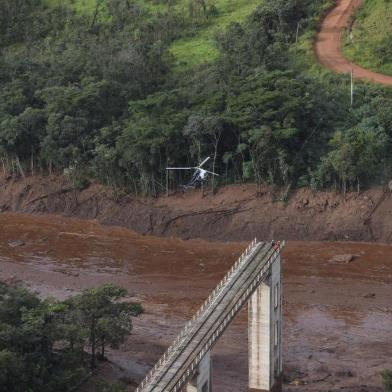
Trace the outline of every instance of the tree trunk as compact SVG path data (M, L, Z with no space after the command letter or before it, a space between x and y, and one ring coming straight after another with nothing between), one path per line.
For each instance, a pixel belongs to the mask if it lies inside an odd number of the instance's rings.
M97 18L99 12L100 0L96 0L96 5L93 17L92 22L90 26L90 29L93 29L95 25Z
M216 141L214 148L214 152L213 165L212 172L215 173L215 167L217 152L217 145L218 143ZM212 194L215 194L215 175L212 175Z
M105 341L103 338L101 345L101 357L102 361L104 359L105 351Z
M31 175L34 176L34 152L32 148L31 153Z
M91 350L91 368L94 369L96 365L96 360L95 362L96 356L96 338L95 333L96 335L95 326L95 320L93 320L91 324L90 336Z
M7 174L5 163L3 158L1 158L2 165L3 169L4 176L8 175Z
M203 13L205 17L206 16L207 10L205 0L200 0L201 5L203 9Z
M212 172L215 173L215 166L216 162L217 154L218 147L221 136L221 131L218 131L214 136L214 150L213 167ZM212 175L212 193L215 194L215 175Z
M18 156L16 154L15 162L16 160L16 164L22 177L25 178L25 175L22 167Z

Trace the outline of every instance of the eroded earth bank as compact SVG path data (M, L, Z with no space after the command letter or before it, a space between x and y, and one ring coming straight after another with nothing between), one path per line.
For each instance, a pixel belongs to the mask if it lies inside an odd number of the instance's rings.
M375 241L387 243L392 241L392 199L390 190L381 188L345 194L323 191L316 192L305 188L291 192L285 200L283 190L264 189L257 198L254 185L234 185L217 189L215 196L208 191L203 198L200 191L180 191L168 197L145 198L116 194L104 187L93 184L83 191L72 191L64 177L41 177L36 176L24 179L0 178L0 212L52 213L82 218L94 219L103 224L127 227L143 235L172 236L184 239L198 238L216 241L247 241L256 237L266 239L283 238L287 240L323 240Z
M60 217L5 213L0 215L0 279L10 282L18 282L39 292L43 296L51 295L63 298L84 288L107 282L119 283L144 305L147 312L134 321L134 332L120 351L108 353L110 361L106 366L107 378L121 378L127 380L130 392L174 338L181 327L191 316L245 247L244 243L223 243L142 236L124 228L100 226L97 222ZM380 370L392 367L391 327L392 323L391 293L392 287L392 247L388 245L346 242L299 242L289 241L284 251L284 347L285 391L383 391ZM225 334L214 350L214 390L218 392L238 392L247 390L247 314L244 310Z

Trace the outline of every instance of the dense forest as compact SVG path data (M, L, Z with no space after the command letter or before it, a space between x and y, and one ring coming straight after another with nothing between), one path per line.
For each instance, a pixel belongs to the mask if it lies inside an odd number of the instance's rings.
M213 60L191 67L179 67L169 47L174 41L194 35L201 24L213 24L221 10L210 1L190 0L185 11L177 9L175 0L161 0L159 11L152 11L131 0L99 0L91 13L83 13L59 2L39 0L0 0L0 154L2 169L6 175L23 176L38 174L63 173L71 177L78 187L93 179L114 188L137 194L156 195L164 190L167 164L192 164L206 156L211 156L214 171L222 173L217 182L224 184L249 181L280 186L288 191L294 187L309 186L315 189L332 187L341 190L385 183L391 179L392 147L392 90L363 83L356 84L354 106L350 101L349 77L315 70L311 51L304 49L303 40L312 40L323 11L331 2L323 0L261 0L255 11L242 23L232 23L225 29L216 31L214 41L218 55Z
M51 298L42 300L35 294L25 289L0 282L0 392L56 392L76 390L81 383L86 381L91 370L95 369L98 359L105 360L105 347L117 348L132 331L131 317L139 315L143 310L140 304L126 302L127 291L120 287L109 284L86 290L79 294L62 301ZM117 392L123 389L114 385L102 385L101 392Z

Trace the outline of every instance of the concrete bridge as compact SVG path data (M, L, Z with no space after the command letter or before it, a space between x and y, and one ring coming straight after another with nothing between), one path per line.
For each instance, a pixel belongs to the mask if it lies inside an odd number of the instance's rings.
M211 350L238 312L248 303L249 363L249 387L251 391L281 391L282 359L281 333L282 329L282 304L280 244L260 242L254 240L211 294L192 319L184 328L173 343L138 387L136 392L212 392L211 369Z

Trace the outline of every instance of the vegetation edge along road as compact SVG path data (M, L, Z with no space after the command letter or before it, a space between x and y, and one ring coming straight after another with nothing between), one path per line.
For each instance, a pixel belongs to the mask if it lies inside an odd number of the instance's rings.
M334 8L328 13L321 26L320 31L317 36L315 47L317 58L322 65L334 71L341 73L349 73L353 72L355 78L377 83L385 85L392 86L392 77L379 73L371 71L351 62L344 57L342 53L342 35L349 23L351 16L362 4L362 0L339 0Z

